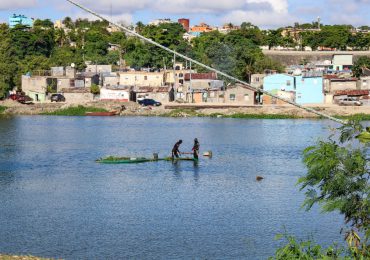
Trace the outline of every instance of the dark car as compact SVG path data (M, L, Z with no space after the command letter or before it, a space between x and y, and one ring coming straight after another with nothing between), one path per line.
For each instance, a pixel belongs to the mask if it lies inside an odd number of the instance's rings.
M51 97L51 102L55 101L56 102L65 102L66 99L65 98L62 94L52 94Z
M30 97L26 95L22 95L18 97L17 101L23 104L28 104L32 103L33 99Z
M139 100L138 103L143 106L160 106L161 104L161 103L152 99L141 99L143 100Z
M16 101L17 101L24 104L27 103L32 103L33 99L30 97L26 95L22 94L11 94L8 98L13 100Z

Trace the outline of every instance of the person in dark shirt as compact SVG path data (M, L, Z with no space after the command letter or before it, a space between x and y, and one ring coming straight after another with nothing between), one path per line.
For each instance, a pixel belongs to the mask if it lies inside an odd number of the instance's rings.
M179 152L179 147L182 143L182 140L179 140L174 146L172 150L172 159L176 158L174 157L179 158L180 150Z
M197 160L198 160L199 156L199 150L200 146L199 142L197 138L194 139L194 144L192 149L193 153L193 158Z

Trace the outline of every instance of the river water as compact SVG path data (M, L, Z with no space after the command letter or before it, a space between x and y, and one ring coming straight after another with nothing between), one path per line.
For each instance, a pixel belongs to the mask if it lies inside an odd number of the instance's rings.
M317 207L308 212L299 209L305 197L296 185L297 179L306 172L301 160L303 149L322 137L329 136L329 127L336 126L327 121L303 120L262 120L193 118L117 117L108 118L90 117L71 117L21 116L0 119L0 253L22 254L69 259L241 259L265 259L273 254L281 242L273 240L275 235L285 231L303 239L313 239L325 245L342 241L339 231L344 222L339 214L322 214ZM174 164L165 161L140 164L103 165L93 162L98 158L109 155L151 156L153 152L158 152L160 156L167 156L178 139L184 140L180 151L190 151L194 137L200 140L201 153L210 150L214 153L212 159L202 157L197 165L185 161ZM256 181L257 174L266 178L261 182Z

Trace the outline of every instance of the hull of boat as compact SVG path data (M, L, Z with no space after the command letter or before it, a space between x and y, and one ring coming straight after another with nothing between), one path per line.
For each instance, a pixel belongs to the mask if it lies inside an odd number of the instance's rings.
M115 111L111 111L113 112L86 112L85 115L88 116L113 116L117 115L117 112Z
M152 158L146 158L142 157L138 158L122 157L106 157L108 158L104 158L96 160L96 162L106 164L121 164L140 163L150 162L161 161L170 161L174 162L179 161L192 161L196 162L199 160L192 158L174 158L174 159L170 157L156 159Z

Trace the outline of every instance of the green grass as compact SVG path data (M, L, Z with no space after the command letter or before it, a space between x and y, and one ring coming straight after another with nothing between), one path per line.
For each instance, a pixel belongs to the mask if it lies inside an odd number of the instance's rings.
M65 109L62 109L51 112L42 113L42 115L47 115L66 116L83 116L87 113L85 112L107 112L107 110L101 108L89 107L85 107L80 105L76 107L69 107Z
M344 120L355 119L361 121L370 121L370 114L362 114L364 113L360 114L348 115L345 116L341 115L335 115L334 117L338 118L339 119L346 119Z
M293 115L275 114L255 114L237 113L229 115L224 115L216 113L214 114L208 115L211 117L216 117L231 118L250 119L296 119L301 118L301 117Z
M0 114L3 114L7 108L8 107L2 106L0 106Z
M254 114L238 113L227 115L220 113L207 114L199 113L194 109L175 109L170 112L163 115L161 116L168 117L209 117L213 118L217 117L228 118L252 119L294 119L301 118L301 117L293 115L275 114Z

